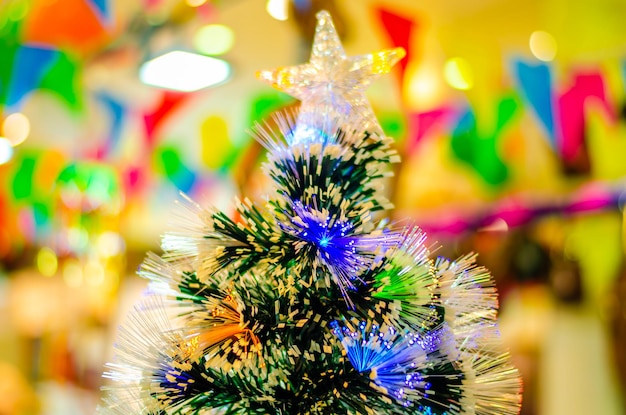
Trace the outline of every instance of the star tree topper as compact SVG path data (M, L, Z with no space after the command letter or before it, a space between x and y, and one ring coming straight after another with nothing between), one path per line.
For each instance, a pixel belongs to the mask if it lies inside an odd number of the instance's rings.
M380 75L390 72L392 66L405 56L405 51L401 48L388 49L369 54L347 57L329 13L321 10L317 15L317 23L312 50L309 62L301 65L289 67L280 67L274 70L261 71L256 74L259 79L300 100L301 105L297 124L299 128L304 124L318 126L326 124L325 120L342 117L350 117L372 133L383 133L364 92L368 86Z

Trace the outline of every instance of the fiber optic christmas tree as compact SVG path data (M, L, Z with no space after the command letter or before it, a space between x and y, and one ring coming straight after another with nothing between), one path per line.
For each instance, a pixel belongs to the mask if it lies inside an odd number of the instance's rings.
M388 165L399 160L388 139L384 136L363 91L376 76L387 72L404 54L401 48L347 58L327 12L320 12L309 64L258 73L260 79L302 100L299 112L278 117L279 132L258 126L255 133L269 153L264 169L273 181L274 191L261 207L248 200L236 202L236 219L182 198L180 228L162 238L163 256L149 254L138 273L151 281L149 290L120 330L115 359L104 375L114 381L106 388L100 414L447 414L518 414L520 405L520 379L500 343L496 325L497 295L488 271L475 265L473 254L454 261L430 257L424 235L417 227L395 228L374 214L391 206L381 193Z

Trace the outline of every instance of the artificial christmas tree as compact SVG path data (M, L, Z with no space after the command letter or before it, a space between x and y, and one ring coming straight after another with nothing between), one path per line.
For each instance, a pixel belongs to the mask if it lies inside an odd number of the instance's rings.
M400 49L347 58L327 12L320 12L309 64L259 73L259 78L302 100L299 113L277 116L280 132L259 126L255 135L270 153L264 168L275 186L263 207L246 200L236 202L236 220L182 197L180 228L162 238L163 256L149 254L138 273L151 281L150 289L120 330L116 356L105 375L114 381L106 390L99 414L440 414L518 414L520 405L520 381L499 341L496 321L497 295L489 272L475 265L472 254L456 261L430 258L424 235L417 227L393 228L375 214L391 206L381 193L388 164L399 160L388 139L384 136L363 91L376 76L387 72L404 54Z

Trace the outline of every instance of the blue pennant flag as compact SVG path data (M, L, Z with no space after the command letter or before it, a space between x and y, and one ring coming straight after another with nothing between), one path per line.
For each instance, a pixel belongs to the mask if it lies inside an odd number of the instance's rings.
M556 148L556 138L554 108L554 100L551 88L552 82L552 78L549 66L544 63L529 64L520 60L514 60L514 74L518 82L524 98L530 105L538 118L545 128L548 134L552 148Z
M125 118L126 114L126 110L123 104L111 95L105 92L99 92L95 94L96 98L100 101L109 113L111 117L110 127L107 139L106 147L107 153L115 151L120 141Z
M17 50L13 64L12 75L8 87L6 102L7 107L12 107L17 110L21 105L24 97L38 87L41 81L49 70L50 70L61 53L57 50L35 46L24 45Z
M98 16L103 26L109 26L111 22L111 14L109 2L108 0L85 0L89 6L93 9L97 17Z

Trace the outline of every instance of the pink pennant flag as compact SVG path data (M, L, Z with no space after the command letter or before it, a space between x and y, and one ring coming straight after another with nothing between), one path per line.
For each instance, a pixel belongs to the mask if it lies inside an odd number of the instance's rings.
M566 167L577 170L582 169L587 170L588 158L585 142L585 107L589 99L597 99L611 121L615 121L616 117L614 106L610 103L605 91L604 81L601 74L597 72L590 73L580 73L576 75L572 86L559 96L558 101L559 112L558 116L560 131L558 142L562 157Z
M454 109L446 107L442 107L430 111L411 114L409 116L409 138L407 141L407 153L410 154L415 151L420 142L435 129L449 121L454 114Z

